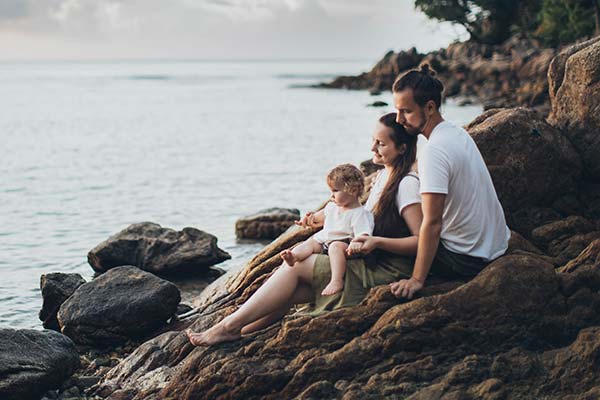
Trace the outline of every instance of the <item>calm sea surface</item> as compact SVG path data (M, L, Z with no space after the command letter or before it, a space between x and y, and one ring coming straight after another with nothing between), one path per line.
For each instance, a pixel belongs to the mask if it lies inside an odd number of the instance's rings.
M370 157L370 137L378 115L393 109L365 107L376 99L391 103L391 94L372 97L367 93L295 87L330 79L341 74L357 74L370 68L371 60L352 62L128 62L66 63L0 63L0 140L0 327L41 328L37 314L42 302L39 286L40 275L52 272L77 272L89 280L93 273L86 260L87 252L109 236L135 222L152 221L177 230L190 225L218 236L219 246L230 253L233 259L219 265L225 269L244 263L264 245L260 243L237 242L233 225L238 218L267 207L295 207L304 212L317 206L329 195L324 174L339 162L358 163ZM447 118L464 125L481 112L480 106L460 107L447 103L443 109Z

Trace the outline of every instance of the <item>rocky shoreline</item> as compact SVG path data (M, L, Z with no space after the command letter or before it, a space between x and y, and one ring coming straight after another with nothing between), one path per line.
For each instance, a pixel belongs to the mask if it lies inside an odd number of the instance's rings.
M90 252L90 264L103 271L101 276L86 284L76 277L46 276L46 285L55 285L53 300L60 303L45 305L42 319L51 326L54 309L58 326L68 337L46 329L37 339L27 332L0 329L0 346L18 342L17 337L27 337L28 343L37 341L45 348L61 348L48 357L47 367L34 369L48 372L35 388L24 395L22 377L30 376L32 362L0 351L0 376L13 376L0 385L1 398L92 399L247 399L315 398L506 399L529 398L562 399L591 399L600 398L600 312L600 126L600 37L561 51L548 61L547 93L530 99L550 99L550 114L529 108L494 108L485 112L466 127L483 154L513 233L508 251L472 280L445 282L432 279L415 300L408 302L394 298L386 286L374 288L360 305L313 317L291 313L283 321L234 342L200 349L190 345L182 329L204 330L234 310L250 296L281 262L278 253L315 232L293 226L258 253L241 271L231 271L209 285L190 308L177 309L181 296L177 286L144 270L173 272L179 261L184 271L195 270L192 260L211 259L202 268L225 256L212 238L189 230L178 232L148 224L123 231ZM523 63L541 66L542 51ZM14 374L14 365L25 366L26 373ZM110 315L112 320L96 323L100 315ZM57 282L64 278L67 289L59 290ZM62 374L57 376L57 362L65 366ZM195 249L203 250L203 254L188 254ZM150 263L158 257L165 265Z
M500 45L488 45L471 42L458 42L450 44L447 48L421 54L415 48L398 52L390 51L369 71L356 76L340 76L332 81L316 85L314 87L357 90L368 90L373 94L389 92L395 79L399 74L416 67L423 62L427 62L434 68L445 85L444 97L459 97L462 103L482 103L485 109L505 107L526 107L536 109L545 115L550 111L550 105L546 72L553 58L558 54L559 50L551 48L543 48L537 41L515 36Z

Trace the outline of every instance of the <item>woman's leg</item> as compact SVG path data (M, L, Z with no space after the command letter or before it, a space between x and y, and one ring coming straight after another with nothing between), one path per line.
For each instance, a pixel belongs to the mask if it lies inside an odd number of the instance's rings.
M248 334L266 327L286 316L293 305L296 304L308 303L314 300L314 293L310 286L301 283L297 288L288 304L283 305L283 306L271 313L243 327L240 334Z
M323 290L321 294L323 296L329 296L340 292L344 286L344 278L346 270L346 249L348 248L348 244L340 241L331 242L328 248L328 253L330 258L331 272L331 279L328 285Z
M316 259L316 255L311 255L306 259L297 263L293 268L284 263L240 308L211 328L201 333L188 333L191 343L197 345L211 345L225 341L235 340L239 338L243 327L252 323L289 305L300 284L310 284L312 280L314 264Z
M310 238L297 246L290 250L290 249L283 250L280 255L285 262L290 266L294 266L295 263L304 260L312 254L319 254L322 250L322 245L314 239Z

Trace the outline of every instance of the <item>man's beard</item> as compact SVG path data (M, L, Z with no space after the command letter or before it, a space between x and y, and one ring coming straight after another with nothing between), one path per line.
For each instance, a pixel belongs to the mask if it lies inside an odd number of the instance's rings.
M425 114L422 110L419 110L420 116L421 121L422 121L420 125L416 127L414 126L410 126L404 125L404 127L407 133L413 135L417 135L423 132L423 130L429 121L426 119Z

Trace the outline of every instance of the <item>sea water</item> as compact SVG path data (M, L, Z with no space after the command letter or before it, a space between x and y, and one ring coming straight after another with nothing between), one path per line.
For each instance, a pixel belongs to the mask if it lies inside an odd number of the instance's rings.
M338 163L358 163L370 157L371 136L378 116L393 110L390 93L370 97L369 92L316 89L307 86L344 74L355 75L369 69L372 61L160 61L0 63L0 229L0 327L42 329L37 315L42 303L39 285L40 275L53 272L78 273L90 280L94 272L87 263L87 252L111 235L136 222L151 221L170 228L194 227L218 236L220 246L233 257L219 266L226 270L244 263L265 244L235 240L234 226L236 219L268 207L299 208L302 213L315 208L329 196L325 178L327 171ZM464 125L483 110L478 105L460 107L449 101L443 109L446 118ZM375 108L366 106L377 100L391 103L389 107Z

